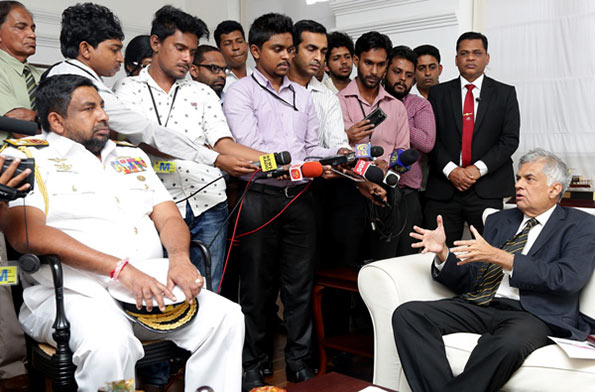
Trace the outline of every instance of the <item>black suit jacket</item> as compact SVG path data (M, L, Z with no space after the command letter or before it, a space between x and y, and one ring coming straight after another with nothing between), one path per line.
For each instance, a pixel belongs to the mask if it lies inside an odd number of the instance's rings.
M517 148L519 143L520 114L514 87L495 81L485 75L480 93L480 100L475 118L472 146L472 163L481 160L487 165L488 173L477 181L472 187L479 196L485 198L502 198L514 194L514 175L511 156ZM449 200L457 189L444 175L442 171L446 164L451 161L458 165L460 161L462 138L462 102L460 77L431 88L428 98L432 105L435 115L437 135L435 146L430 155L430 171L425 196L437 200Z
M547 323L557 328L553 331L559 336L583 340L595 329L595 320L579 312L579 296L581 291L591 278L595 267L595 217L576 209L557 206L527 255L514 255L514 265L510 285L519 289L520 301L523 308ZM522 222L523 213L517 208L498 212L489 216L486 222L484 234L485 240L493 246L500 247L508 240L512 238ZM456 265L457 260L451 253L442 270L433 269L434 278L460 294L469 291L473 284L481 263L471 263L460 266Z

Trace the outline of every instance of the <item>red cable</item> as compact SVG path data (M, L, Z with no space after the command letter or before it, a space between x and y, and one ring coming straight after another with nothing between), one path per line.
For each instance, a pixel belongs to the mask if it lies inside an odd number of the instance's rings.
M301 194L307 190L311 183L312 182L309 182L290 202L277 214L273 217L270 220L259 227L255 229L245 233L239 234L236 239L252 234L262 229L268 225L272 222L284 212Z
M240 234L236 237L236 231L238 222L245 198L243 198L238 209L236 220L233 231L228 252L224 266L224 268L217 292L219 294L221 286L224 277L232 247L235 240L240 238L254 233L262 229L271 223L276 219L302 194L309 188L311 182L307 182L309 183L278 213L268 221L259 227L248 232ZM250 179L246 185L245 191L250 185L254 176L257 172L254 172Z
M239 206L236 220L234 225L234 229L232 235L227 256L224 265L224 267L217 291L217 295L220 293L221 287L225 274L229 259L236 232L240 214L242 209L245 197L241 201ZM246 185L244 192L247 192L248 187L250 186L253 178L260 170L256 170L252 175Z

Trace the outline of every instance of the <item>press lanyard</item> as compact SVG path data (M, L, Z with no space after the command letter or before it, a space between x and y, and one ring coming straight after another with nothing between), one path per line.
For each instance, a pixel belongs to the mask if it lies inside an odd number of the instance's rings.
M94 75L86 69L76 64L72 63L68 62L70 61L65 61L66 63L70 65L78 68L86 73L91 76L92 79L99 81L95 75Z
M358 96L356 98L360 106L362 113L364 117L365 120L366 116L366 115L361 101ZM369 141L371 141L372 134L370 134L369 137ZM377 105L377 108L379 108L380 104L380 100ZM371 113L373 111L372 109Z
M151 89L148 83L146 81L145 83L150 94L157 119L159 125L162 125L158 109ZM163 126L167 127L168 123L171 113L173 107L177 96L178 91L180 86L178 85L175 90L174 93L173 97L166 120L165 125L163 125Z
M253 73L251 76L253 79L259 86L270 94L275 98L285 104L291 107L296 111L299 111L295 104L296 100L296 94L294 88L290 84L288 88L292 91L293 95L293 104L290 103L276 94L271 91L265 86L264 86L258 82Z

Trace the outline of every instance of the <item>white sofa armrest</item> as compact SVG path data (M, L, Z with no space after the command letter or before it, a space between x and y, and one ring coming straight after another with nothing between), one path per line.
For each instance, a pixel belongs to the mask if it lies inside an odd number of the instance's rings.
M453 296L454 294L442 285L434 281L431 276L431 265L434 254L417 254L378 261L364 266L360 271L358 277L358 285L360 293L370 313L374 329L374 375L373 382L378 385L396 390L405 380L401 381L402 373L392 330L392 315L394 311L400 304L413 300L433 300Z

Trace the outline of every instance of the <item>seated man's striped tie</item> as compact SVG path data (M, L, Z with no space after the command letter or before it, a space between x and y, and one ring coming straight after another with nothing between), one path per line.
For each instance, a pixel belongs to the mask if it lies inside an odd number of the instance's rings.
M478 305L487 305L491 302L495 295L503 277L503 271L501 267L492 263L483 263L478 272L474 288L472 291L463 294L461 298L465 299ZM521 253L526 244L529 231L539 223L535 218L531 218L526 224L523 230L517 234L503 245L501 249L513 254Z

